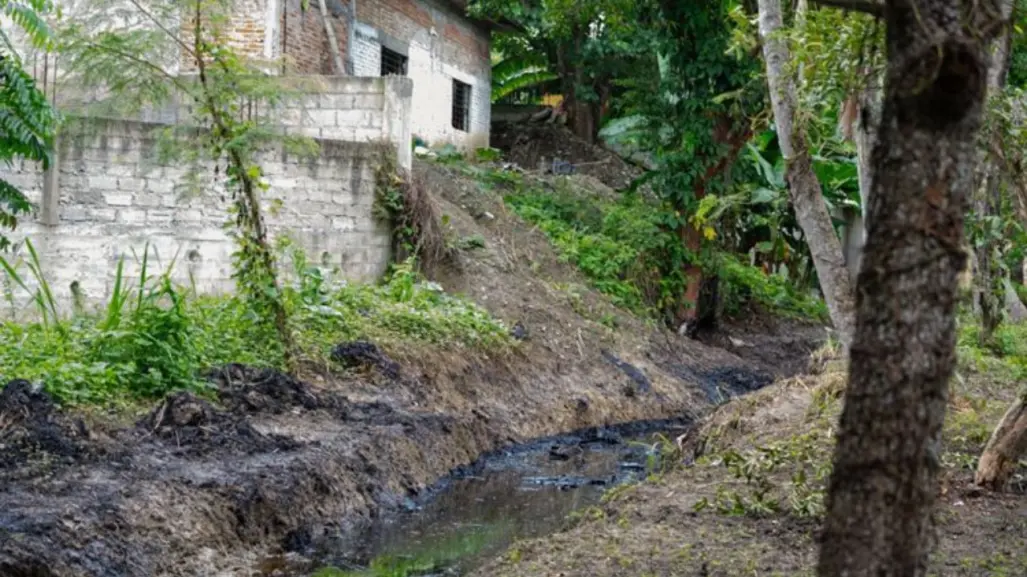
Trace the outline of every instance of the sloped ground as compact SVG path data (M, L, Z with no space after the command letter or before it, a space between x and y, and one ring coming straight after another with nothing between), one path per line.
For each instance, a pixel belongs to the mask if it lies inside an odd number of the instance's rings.
M682 440L684 465L659 478L609 495L606 504L586 514L574 529L540 540L519 543L476 574L483 577L668 576L814 576L820 523L815 512L822 506L823 484L829 471L831 435L845 384L845 364L835 359L811 375L786 379L749 396L732 400L713 414L696 433ZM974 459L987 439L988 430L1002 414L1002 407L1014 397L1017 384L999 369L964 363L956 380L945 435L944 471L937 519L940 543L928 574L942 576L1010 576L1027 574L1027 502L1022 495L1022 471L1008 494L985 493L972 485ZM806 480L797 483L794 474L803 470ZM769 502L777 502L777 513L765 508ZM743 470L751 471L752 479L747 483Z
M789 372L823 334L818 328L782 326L769 329L789 339L776 359L742 356L667 333L619 311L585 285L574 269L560 261L542 235L504 210L501 199L443 166L419 164L417 168L440 199L456 244L465 246L437 278L447 290L466 294L528 337L514 351L492 354L397 343L385 351L355 343L341 349L352 361L350 369L310 369L301 379L232 365L212 373L216 399L208 401L184 394L173 395L127 425L105 415L82 416L61 411L26 383L13 383L0 399L0 575L122 576L149 575L249 575L269 554L306 551L327 536L354 531L400 507L405 499L426 497L432 482L488 450L533 438L582 428L636 420L697 417L722 396L747 392Z

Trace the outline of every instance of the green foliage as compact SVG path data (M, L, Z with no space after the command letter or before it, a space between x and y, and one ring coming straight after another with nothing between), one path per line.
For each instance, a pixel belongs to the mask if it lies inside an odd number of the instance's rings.
M605 199L585 194L571 187L567 180L558 180L553 190L527 182L518 173L476 168L471 171L488 186L506 189L505 201L517 214L543 231L558 250L562 259L576 265L596 288L609 296L616 305L644 316L660 316L676 300L683 285L677 277L663 275L661 267L674 246L680 246L679 238L663 226L658 206L639 195L626 195L617 199ZM740 313L748 303L758 303L769 310L803 318L826 319L826 310L822 302L803 294L778 275L769 275L757 268L745 265L730 255L718 253L709 259L710 272L720 275L721 296L729 313Z
M539 88L559 78L547 68L544 59L538 57L536 52L529 55L504 58L493 64L491 77L492 81L491 100L494 103L512 101L525 104L535 103L540 100ZM532 94L534 98L528 98L525 94Z
M652 275L652 268L663 246L677 241L659 227L657 212L637 197L627 197L619 202L603 202L579 196L565 189L552 192L528 189L506 195L505 200L519 216L536 225L548 236L565 260L576 265L598 290L608 295L616 305L641 314L650 314L652 307L658 306L660 297L658 279Z
M982 373L989 373L996 377L1005 376L1012 381L1020 381L1027 378L1027 323L1006 323L998 327L989 342L982 346L980 324L969 318L960 323L957 344L957 350L961 365L974 371Z
M777 274L767 274L758 268L742 264L735 256L723 254L719 256L720 264L718 271L721 281L720 286L726 314L740 314L747 303L757 303L769 310L788 316L806 319L828 320L828 313L824 302L807 294L803 294L784 278Z
M395 265L387 278L377 285L351 284L338 280L307 263L301 252L294 251L292 256L299 283L287 290L287 300L299 332L300 350L326 352L331 345L341 341L366 338L384 341L416 341L455 347L472 347L486 349L503 348L511 343L506 327L483 309L461 298L446 294L438 284L425 280L415 272L413 263L409 261Z
M28 243L30 257L27 266L33 278L25 280L19 272L20 265L0 258L0 263L13 281L30 292L40 322L22 324L7 322L0 325L0 341L8 343L0 354L0 372L7 378L22 378L42 381L48 391L60 400L73 403L110 401L125 393L135 396L158 396L177 389L203 389L196 373L201 359L194 345L195 329L182 292L172 285L167 271L156 277L147 275L145 255L138 286L125 286L124 259L118 264L113 294L103 314L64 319L61 315L32 245ZM29 290L30 281L36 285L36 290ZM205 335L210 339L216 339L216 335Z
M1015 0L1013 12L1013 29L1010 59L1010 68L1007 82L1009 86L1022 89L1027 88L1027 35L1025 31L1027 27L1027 0Z
M37 88L33 79L23 68L22 61L13 48L6 31L0 29L0 163L9 165L18 159L39 162L44 169L49 167L57 121L57 116L44 95ZM49 48L52 33L44 18L55 10L50 0L0 0L0 16L11 20L35 48ZM20 190L0 177L0 229L15 229L19 216L32 211L32 205ZM6 235L0 233L0 250L7 249L11 244Z
M125 399L158 397L173 390L205 390L209 387L201 377L202 370L232 362L285 368L285 354L274 328L267 325L248 298L198 296L172 283L169 268L158 275L147 274L146 255L141 259L139 283L127 283L123 262L117 268L111 299L98 311L65 315L60 311L34 254L25 264L0 260L12 281L28 291L37 321L20 323L8 320L0 324L0 374L4 379L21 378L39 382L60 401L73 404L118 402ZM379 285L346 284L308 264L301 252L291 251L297 281L284 288L283 296L297 335L298 350L307 359L328 362L330 348L336 343L365 337L385 343L420 343L493 350L512 344L505 326L479 307L442 292L441 288L418 277L408 264L397 266L392 276ZM21 275L24 268L31 270L28 279Z

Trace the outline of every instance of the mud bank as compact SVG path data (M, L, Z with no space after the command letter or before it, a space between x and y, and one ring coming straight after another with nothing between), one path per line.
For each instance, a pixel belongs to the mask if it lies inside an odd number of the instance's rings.
M172 395L131 424L61 411L28 383L15 383L0 398L0 576L132 577L137 576L252 575L264 558L308 549L320 542L374 525L391 512L431 495L433 483L488 452L561 433L636 421L696 419L724 399L762 386L793 371L825 335L821 327L782 324L758 330L724 328L728 345L712 346L657 329L613 306L555 253L543 233L507 212L499 194L483 194L478 184L446 167L419 165L426 187L435 193L456 237L482 237L486 246L454 254L434 279L450 293L461 293L525 333L515 350L500 354L399 342L383 351L367 343L342 343L338 366L309 368L298 378L236 365L212 373L210 401L183 394Z
M643 368L631 365L650 382L647 393L618 365L607 363L576 364L563 371L531 361L531 347L508 358L475 358L471 355L425 357L425 366L407 364L397 373L369 365L341 375L313 375L307 382L274 372L231 365L211 375L217 398L212 403L183 392L169 397L131 427L86 425L84 420L55 408L46 396L24 381L9 384L0 400L0 576L249 575L257 559L276 553L303 550L320 540L367 528L383 515L432 494L432 483L489 452L532 438L628 421L691 418L709 405L705 391L717 383L702 381L705 368L683 349L651 352L667 363L691 356L693 368L687 379L661 370L656 361ZM716 372L728 367L753 375L752 382L770 382L764 372L723 351L703 350L701 358L716 358Z

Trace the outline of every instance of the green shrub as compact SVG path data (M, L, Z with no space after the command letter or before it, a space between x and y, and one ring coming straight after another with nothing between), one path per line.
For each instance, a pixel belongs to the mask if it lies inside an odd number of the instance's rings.
M517 214L543 231L560 253L561 258L576 265L596 289L608 295L615 304L638 314L654 317L675 303L685 293L686 283L681 271L686 263L667 264L675 252L668 247L681 243L680 239L662 225L660 208L636 195L627 195L615 201L593 197L585 197L558 185L554 191L529 188L521 181L510 181L505 200ZM761 269L743 264L732 255L719 252L706 259L706 268L715 270L719 278L719 287L727 314L741 313L747 303L755 302L774 312L791 316L823 320L827 318L827 310L822 301L798 291L782 277L765 274ZM497 176L485 179L492 184L497 183Z
M744 264L732 255L720 254L718 270L720 281L721 297L724 301L725 311L729 314L740 313L747 303L755 302L767 309L786 316L810 319L828 320L828 312L823 301L802 293L780 276L773 274L766 274L759 268Z
M618 203L576 196L563 188L553 192L521 189L506 196L505 200L519 216L539 227L557 248L562 259L577 266L596 289L608 295L616 305L643 315L652 315L660 304L660 285L653 272L656 268L656 259L668 237L659 226L656 212L636 197L626 197Z

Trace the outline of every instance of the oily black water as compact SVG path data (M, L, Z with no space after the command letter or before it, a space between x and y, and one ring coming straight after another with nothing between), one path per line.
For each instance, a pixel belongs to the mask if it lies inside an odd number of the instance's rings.
M365 575L369 577L403 577L413 575L463 575L509 548L517 540L541 537L561 530L573 515L599 503L604 493L616 485L643 478L659 465L660 445L687 430L682 427L622 437L616 434L571 435L533 443L489 456L468 472L454 475L435 496L419 508L410 502L410 510L381 523L362 536L359 543L339 543L336 551L324 555L317 565L340 568L338 572L323 571L320 575ZM371 559L369 568L353 559ZM294 575L312 575L309 570Z

